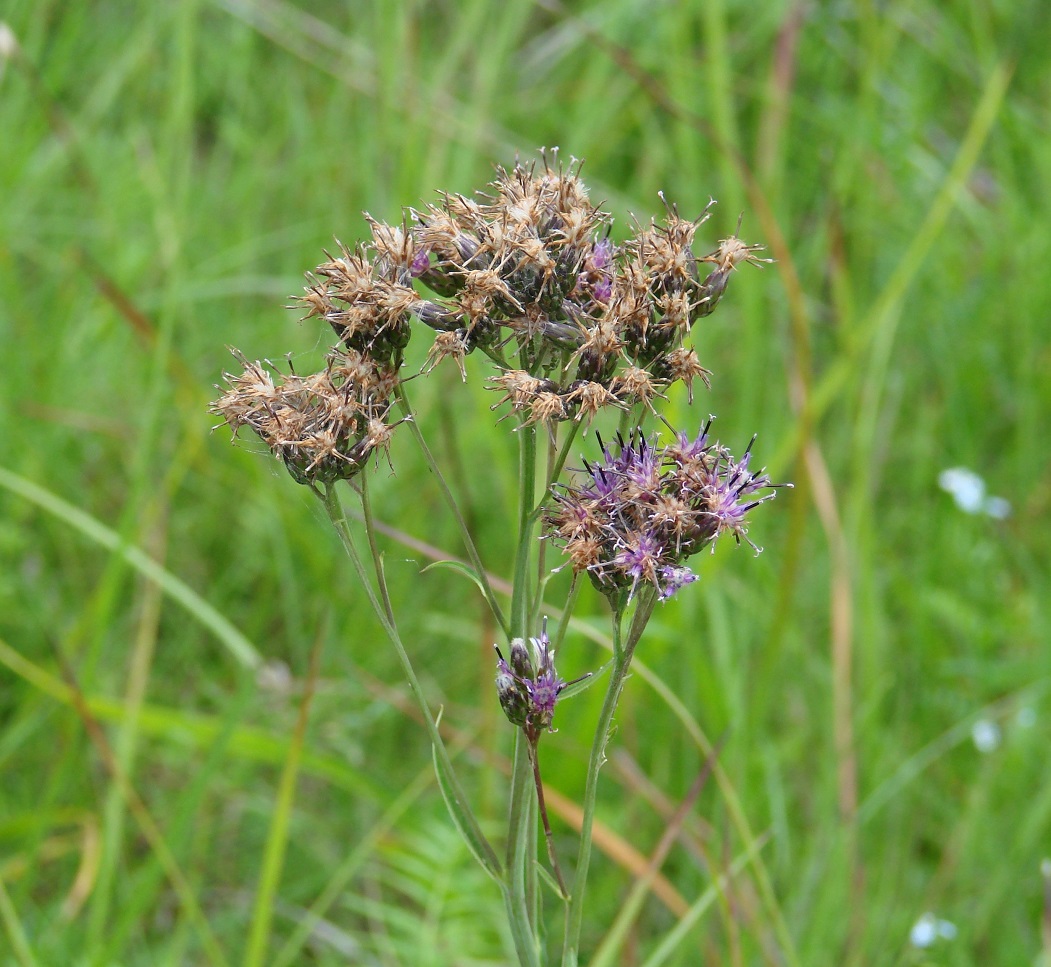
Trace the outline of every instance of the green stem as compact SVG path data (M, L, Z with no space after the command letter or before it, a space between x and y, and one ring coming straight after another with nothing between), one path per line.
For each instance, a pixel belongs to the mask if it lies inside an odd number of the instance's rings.
M511 633L508 623L489 583L488 576L468 526L452 493L432 454L416 421L412 417L412 410L403 383L399 382L395 391L395 396L425 459L437 482L440 490L460 530L466 551L476 573L487 602L496 620L506 635L511 638Z
M393 626L395 621L387 584L382 574L381 557L375 537L374 519L371 510L367 474L360 476L360 495L362 506L362 517L366 532L366 536L373 562L379 579L378 584L385 615Z
M503 872L500 862L467 803L467 799L454 772L448 753L394 621L388 614L389 605L382 562L379 558L374 558L375 574L386 606L377 598L367 570L353 542L348 523L333 484L327 484L323 491L318 491L326 510L355 569L372 608L394 648L431 740L436 767L452 817L473 853L490 875L502 882ZM375 543L369 545L375 553Z
M525 756L525 739L520 729L516 729L513 756L512 784L510 792L509 815L509 831L506 858L509 876L513 876L516 856L515 842L516 832L521 830L524 825L522 814L528 803L525 786L527 775L525 770L518 768L518 759Z
M580 428L580 421L576 420L569 424L569 428L556 459L550 467L544 496L541 505L546 502L551 488L557 480L565 464L571 447Z
M630 428L641 426L642 417L637 418L633 418L634 407L630 407L621 413L619 422L618 433L627 439Z
M520 963L524 967L539 967L539 948L528 888L535 864L534 855L529 846L529 831L532 820L530 775L531 771L525 737L521 730L516 730L511 792L504 895L506 910ZM520 766L520 761L525 761L525 767Z
M562 963L563 967L576 967L578 961L580 936L583 918L583 903L592 847L592 833L600 768L605 760L605 749L609 738L613 717L617 707L634 651L657 600L657 590L648 585L639 591L630 627L626 638L622 638L623 609L616 609L613 616L613 633L614 655L610 677L597 724L589 760L585 791L582 807L583 814L575 877L570 901L566 909L565 932Z
M516 736L509 808L509 822L507 848L508 888L507 908L521 964L539 965L539 946L537 930L537 912L538 898L535 841L535 812L531 765L524 735L519 731ZM511 609L511 638L528 638L531 603L530 582L534 523L536 519L534 504L536 469L536 434L534 426L519 425L519 490L518 543L516 550ZM528 950L518 944L517 936L529 934Z
M538 811L543 825L549 860L552 871L563 899L568 901L569 895L556 851L545 800L543 783L539 765L538 752L539 733L535 734L527 734L527 746L534 775L534 781Z
M549 646L553 652L558 652L561 648L573 614L581 586L578 573L573 573L570 586L554 635L549 637Z
M537 627L549 575L547 567L547 541L537 540L536 577L533 599L529 607L529 628ZM553 429L547 447L547 463L548 469L545 479L544 491L539 501L530 513L530 539L532 536L532 527L539 522L550 493L551 482L554 478L553 470L556 459L557 447Z
M543 494L531 511L527 522L520 524L520 532L529 534L530 544L532 540L532 529L540 521L551 494L553 485L558 478L563 468L573 441L580 427L579 422L572 422L561 447L557 447L553 438L549 449ZM546 542L540 542L537 558L537 580L534 594L528 610L527 628L534 628L539 620L547 582L550 576L546 563ZM568 605L566 611L572 610Z
M10 948L12 953L21 967L39 967L39 963L32 951L28 937L23 927L21 918L7 891L2 878L0 878L0 920L4 925L10 944Z
M531 600L530 587L530 564L532 557L532 540L533 526L537 517L533 506L536 472L536 432L533 426L519 425L519 506L518 535L512 593L511 636L525 638L530 627L529 614Z
M521 915L522 905L520 893L513 883L504 885L505 907L519 961L521 967L540 967L539 950L535 932L527 917Z

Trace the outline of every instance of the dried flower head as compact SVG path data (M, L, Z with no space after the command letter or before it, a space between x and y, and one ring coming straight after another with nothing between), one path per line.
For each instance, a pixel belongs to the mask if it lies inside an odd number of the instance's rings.
M760 259L756 253L763 250L763 246L746 244L736 234L720 241L715 251L704 257L701 261L715 264L716 268L705 280L702 287L704 295L699 305L699 315L708 315L713 311L725 292L731 273L740 263L747 263L759 266L772 263L774 259ZM737 231L740 231L741 218L739 217Z
M554 440L558 423L577 421L588 427L605 410L652 413L671 385L682 383L692 404L696 381L709 385L710 374L687 341L697 320L710 313L723 296L734 269L743 263L761 264L760 246L747 244L735 235L721 240L712 253L698 258L693 251L698 231L710 218L714 200L695 218L686 218L661 194L666 211L662 222L635 223L632 236L620 247L610 239L611 216L591 201L578 160L564 165L556 149L542 152L537 161L498 168L488 191L473 198L446 192L421 210L407 209L400 224L389 225L365 213L371 238L353 248L343 244L312 272L299 303L307 318L320 318L332 328L342 343L324 372L311 377L279 376L248 362L214 406L234 429L249 425L304 483L356 474L372 450L386 450L391 436L387 416L411 335L424 327L435 334L422 369L425 375L449 358L466 381L467 357L479 349L499 366L489 385L521 425L543 427ZM634 569L654 581L645 540L620 550L635 557ZM571 550L574 560L595 557L590 543ZM702 279L707 263L715 267Z
M672 383L683 382L692 401L695 379L707 383L709 374L685 342L696 320L710 313L726 288L731 270L742 261L758 262L758 247L725 238L712 255L699 257L692 251L698 230L710 218L713 201L695 218L686 219L661 195L667 212L663 223L636 224L634 235L618 248L609 237L611 217L591 201L577 161L564 165L556 150L542 152L538 161L498 169L488 192L473 198L444 191L435 204L407 211L405 224L395 229L369 218L372 242L320 265L302 300L309 313L328 320L348 345L393 360L408 337L407 321L419 322L437 332L423 371L430 372L440 361L451 357L464 378L466 357L478 349L494 359L502 373L523 373L545 384L541 391L512 388L499 375L491 382L522 422L547 426L569 420L592 420L604 409L636 406L645 411ZM414 281L431 290L427 299L412 290ZM704 262L717 266L704 280Z
M212 411L221 414L235 434L242 426L251 429L286 466L297 483L316 485L353 477L362 470L373 452L388 451L392 431L401 421L390 423L387 419L396 378L392 369L353 349L331 351L324 371L306 376L276 374L258 362L249 362L239 351L232 351L244 367L240 375L223 374L229 387L212 406Z
M309 282L299 304L307 310L303 320L316 316L328 323L347 348L366 354L378 362L398 367L411 335L411 320L419 314L419 303L424 301L412 286L413 270L419 259L417 240L410 233L382 224L367 216L373 233L373 244L352 250L339 242L340 255L328 257L308 278Z

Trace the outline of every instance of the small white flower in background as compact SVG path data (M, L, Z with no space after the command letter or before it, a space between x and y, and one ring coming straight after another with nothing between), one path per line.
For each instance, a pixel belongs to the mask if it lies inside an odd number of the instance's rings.
M999 747L1001 740L1001 730L998 724L991 720L983 718L976 721L973 725L971 731L972 739L976 748L979 752L988 754L994 751Z
M942 471L938 478L939 486L952 496L958 508L969 514L984 514L995 519L1002 520L1009 516L1011 512L1010 502L1001 497L987 495L985 481L976 473L964 467L953 467Z
M291 692L294 684L293 676L289 667L285 662L278 660L264 662L257 670L256 679L257 685L261 690L280 695L286 695Z
M927 912L922 915L910 930L910 943L916 948L927 948L933 945L938 938L950 940L956 937L957 927L949 921L937 918L933 913Z
M12 59L19 49L18 41L11 27L5 21L0 21L0 60L6 61Z
M1036 713L1033 707L1028 705L1019 708L1015 716L1015 724L1020 728L1026 729L1034 726L1036 722Z

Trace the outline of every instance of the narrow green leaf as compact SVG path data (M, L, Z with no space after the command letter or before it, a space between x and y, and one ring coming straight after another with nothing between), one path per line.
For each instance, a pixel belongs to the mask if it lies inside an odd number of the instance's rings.
M566 686L559 694L559 701L561 701L575 697L592 687L600 681L612 665L612 658L594 672L581 679Z
M495 881L502 882L502 871L494 862L492 850L484 840L479 838L480 833L466 812L456 793L457 786L452 777L446 772L442 758L438 753L436 747L432 746L432 754L436 777L450 816L453 822L467 846L478 862Z
M471 567L461 562L452 560L441 560L433 563L422 569L420 573L425 573L435 568L448 568L461 574L471 580L484 596L486 591L485 586L475 570Z

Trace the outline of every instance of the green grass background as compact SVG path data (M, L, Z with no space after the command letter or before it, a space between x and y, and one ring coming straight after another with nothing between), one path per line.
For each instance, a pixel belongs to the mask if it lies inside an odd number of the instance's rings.
M584 952L596 952L615 923L625 938L604 963L645 964L691 904L752 849L759 860L732 876L662 964L1051 964L1051 925L1039 863L1051 855L1051 659L1048 606L1051 370L1051 73L1044 3L972 0L871 3L638 2L291 3L253 0L152 4L11 0L1 14L12 32L0 68L0 953L2 965L350 964L508 964L511 949L499 897L452 832L395 661L316 503L252 445L234 449L205 410L234 344L253 358L292 356L301 372L319 359L331 338L281 309L336 236L350 243L363 233L362 209L388 221L442 189L470 192L542 144L585 159L584 176L625 233L631 214L660 214L659 189L688 215L719 199L699 248L734 230L768 245L777 265L738 273L720 310L695 331L695 346L716 380L691 411L673 394L669 418L691 428L713 411L721 439L739 449L757 430L757 455L776 479L796 482L752 522L762 557L728 547L702 562L702 580L657 611L628 687L601 792L602 841L592 868ZM429 556L389 538L384 550L403 629L485 825L500 838L510 737L492 689L494 630L473 587L448 569L419 574ZM488 408L484 365L471 358L467 388L446 370L413 387L420 422L461 488L488 565L509 575L516 439ZM380 519L451 556L462 549L406 433L371 488ZM551 795L578 802L600 689L565 705L540 752ZM629 918L622 907L718 738L721 779L706 784L660 867L664 881ZM1014 510L1005 521L962 513L937 485L940 470L973 467ZM580 629L559 653L565 678L598 666L606 652ZM928 910L958 929L925 951L909 946L909 928ZM553 821L564 859L574 854L573 812L557 801ZM970 736L979 719L999 725L1001 745L982 754ZM581 621L602 632L602 601L583 595Z

